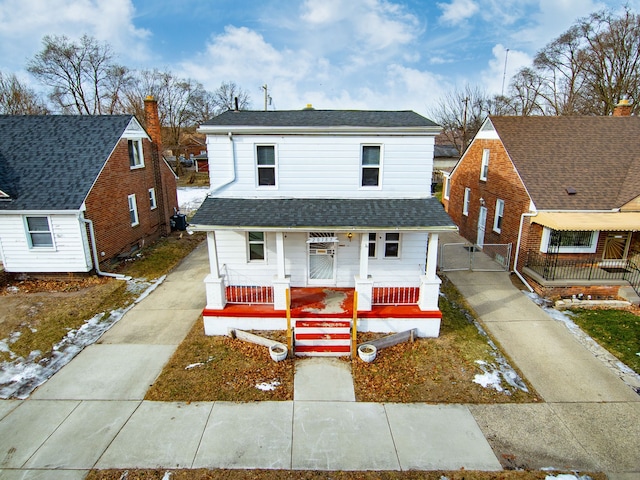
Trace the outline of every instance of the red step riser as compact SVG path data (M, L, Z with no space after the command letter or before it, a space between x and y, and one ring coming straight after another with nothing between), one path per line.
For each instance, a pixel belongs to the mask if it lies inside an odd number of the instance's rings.
M352 322L343 321L339 321L313 320L296 320L295 323L296 327L322 328L350 328Z
M340 334L338 333L334 334L308 333L304 334L295 334L295 339L298 340L347 340L351 338L351 334Z
M343 346L338 345L334 346L295 346L295 353L307 353L314 352L325 353L329 352L334 353L350 353L351 351L350 346Z

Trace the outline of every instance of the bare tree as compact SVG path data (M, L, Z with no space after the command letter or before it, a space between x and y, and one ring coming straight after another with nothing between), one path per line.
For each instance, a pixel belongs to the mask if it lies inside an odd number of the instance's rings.
M623 96L628 95L635 101L634 107L640 98L640 15L631 12L626 6L620 18L615 16L609 11L605 10L593 14L579 22L579 27L587 45L586 49L588 53L585 57L586 83L595 103L594 113L602 115L609 115Z
M544 99L541 90L544 88L545 80L539 73L532 69L524 67L512 79L510 85L510 98L509 103L511 107L511 114L524 116L544 114L544 107L541 103Z
M236 109L235 100L237 97L238 103L238 109L243 110L250 108L251 100L249 94L233 82L222 82L220 86L212 94L211 102L217 115L226 111Z
M28 62L27 70L52 90L50 99L65 113L90 114L107 114L116 113L119 108L119 95L124 85L129 81L127 68L113 63L113 51L107 43L100 43L94 38L84 35L77 43L64 36L47 36L43 38L43 50Z
M430 113L430 117L443 127L443 134L457 149L461 155L464 151L473 137L478 131L489 112L490 103L487 95L477 87L466 86L462 89L456 89L447 93Z
M19 81L15 74L8 75L4 75L0 71L0 114L19 115L38 115L50 113L45 104L35 92Z

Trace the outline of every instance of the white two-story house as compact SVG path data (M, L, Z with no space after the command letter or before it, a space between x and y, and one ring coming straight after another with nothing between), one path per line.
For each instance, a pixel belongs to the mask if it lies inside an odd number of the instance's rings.
M416 327L418 336L438 336L441 316L438 307L440 281L436 274L439 232L457 230L438 200L430 195L435 137L441 127L413 111L344 111L307 109L296 111L229 111L201 125L199 131L206 134L211 184L209 194L190 223L190 230L207 232L211 273L206 277L207 305L203 314L207 334L226 334L229 327L271 330L287 328L285 313L290 306L291 317L300 330L304 318L347 319L353 318L353 292L357 292L357 328L361 331L402 331Z

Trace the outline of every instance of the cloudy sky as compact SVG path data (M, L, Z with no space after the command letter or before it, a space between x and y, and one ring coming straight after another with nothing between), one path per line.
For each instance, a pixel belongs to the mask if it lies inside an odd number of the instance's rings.
M530 63L535 52L563 32L578 18L605 7L617 10L626 2L635 12L640 10L639 0L428 0L0 0L0 72L15 73L24 81L34 82L25 71L25 65L41 48L43 35L64 35L76 39L85 33L109 43L118 55L118 62L132 68L167 68L183 77L193 78L212 91L224 81L233 81L250 94L253 108L262 109L264 105L264 84L268 86L272 109L298 109L311 102L316 108L383 109L410 109L426 114L444 92L466 84L477 85L491 93L501 93L506 64L506 80L521 67Z

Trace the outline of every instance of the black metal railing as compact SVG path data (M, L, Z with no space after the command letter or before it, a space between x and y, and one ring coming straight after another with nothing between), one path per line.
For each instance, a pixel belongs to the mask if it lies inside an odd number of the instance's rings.
M611 280L626 280L640 295L640 266L630 259L623 260L607 261L599 257L581 257L574 259L564 258L557 254L541 254L537 252L529 252L526 266L546 280L600 280L604 281ZM629 257L636 258L636 254Z

